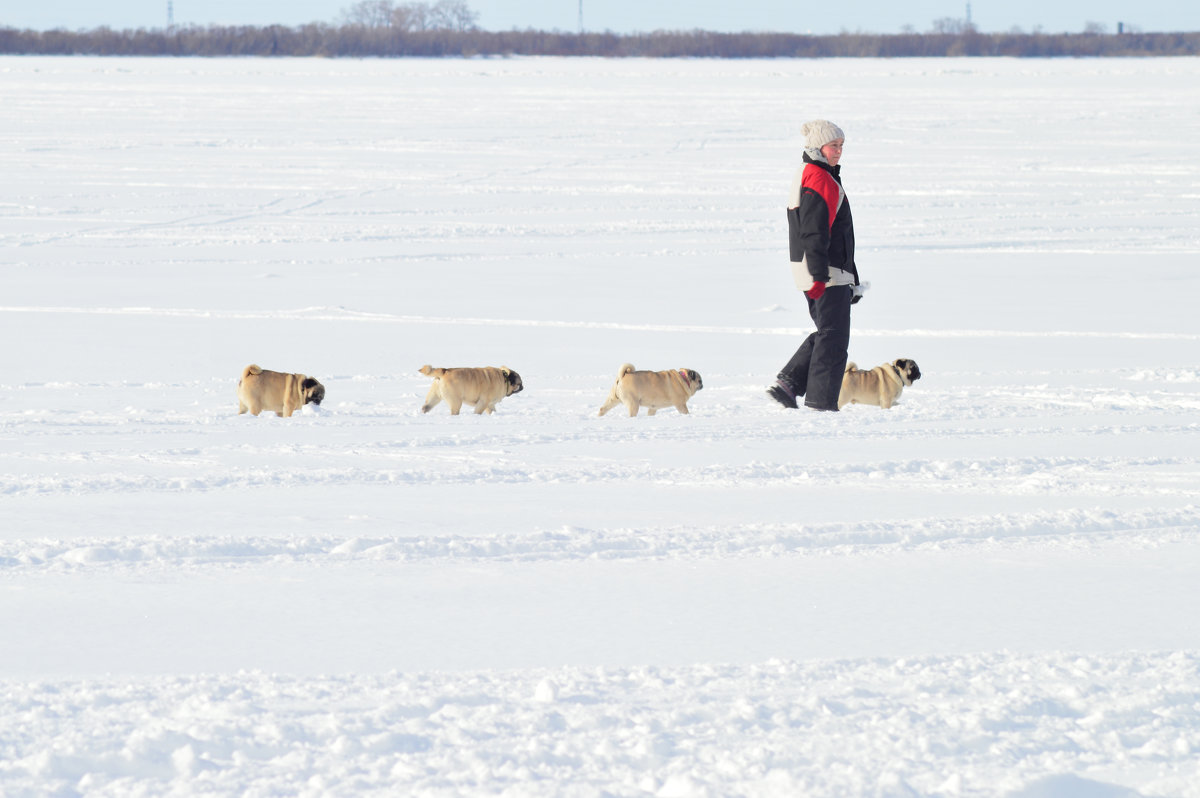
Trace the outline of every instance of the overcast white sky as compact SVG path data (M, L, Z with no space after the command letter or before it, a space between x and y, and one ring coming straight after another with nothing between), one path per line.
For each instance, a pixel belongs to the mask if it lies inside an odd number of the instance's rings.
M910 25L917 31L929 31L934 20L945 18L966 19L968 3L955 0L839 0L827 3L813 0L582 0L584 29L627 32L663 29L681 30L810 32L821 34L848 31L895 33ZM1118 20L1144 31L1200 31L1200 0L976 0L970 4L971 19L982 32L1003 32L1017 27L1025 31L1080 32L1092 21L1115 33ZM0 27L87 29L106 25L115 28L158 28L166 25L168 0L0 0ZM178 24L296 25L314 21L335 22L355 0L173 0L174 21ZM466 0L479 14L479 26L487 30L534 29L578 31L580 0Z

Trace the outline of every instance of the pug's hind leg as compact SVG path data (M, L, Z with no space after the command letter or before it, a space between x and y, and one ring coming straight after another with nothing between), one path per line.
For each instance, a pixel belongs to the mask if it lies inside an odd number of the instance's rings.
M614 394L610 394L606 401L601 407L598 415L603 416L615 406L620 403L620 399Z
M435 383L428 392L423 405L421 409L422 413L427 413L442 400L437 383Z

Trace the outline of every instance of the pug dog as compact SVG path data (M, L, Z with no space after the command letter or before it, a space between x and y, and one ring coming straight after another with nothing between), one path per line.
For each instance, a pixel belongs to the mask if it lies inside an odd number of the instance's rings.
M423 374L434 378L421 410L426 414L441 401L446 401L452 415L458 415L463 404L473 405L475 414L494 413L498 402L507 397L523 390L523 383L519 374L505 366L500 367L458 368L436 368L426 364L418 370Z
M856 403L876 405L884 409L891 408L905 387L910 386L922 375L916 362L910 359L902 358L866 371L858 369L855 363L851 362L846 365L838 401L839 410L847 404Z
M325 387L314 378L301 374L284 373L266 370L255 364L244 367L237 386L239 414L249 412L256 416L263 410L272 411L283 417L290 417L296 410L309 403L319 406L325 395Z
M649 416L654 416L659 408L674 407L682 414L688 414L687 400L703 387L701 376L696 371L684 368L657 372L636 370L632 364L625 363L620 369L611 392L599 411L601 417L619 403L623 403L632 418L638 414L640 407L647 407Z

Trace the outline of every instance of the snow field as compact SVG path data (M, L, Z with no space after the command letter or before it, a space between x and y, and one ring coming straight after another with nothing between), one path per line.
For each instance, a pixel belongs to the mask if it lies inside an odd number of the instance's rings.
M106 795L128 794L149 783L168 794L270 794L284 789L300 795L403 793L416 796L494 793L521 795L783 795L787 794L956 795L984 783L981 795L1136 795L1083 776L1050 776L1027 783L1013 768L1051 772L1084 764L1097 773L1159 773L1144 783L1150 794L1194 795L1197 745L1196 658L1185 654L1106 657L994 654L808 663L768 661L753 666L705 665L666 667L533 669L528 671L326 676L306 679L252 672L223 675L81 680L64 692L58 684L34 681L5 691L4 703L23 719L27 735L6 745L6 768L36 777L48 792L70 790Z
M0 390L0 795L106 795L1061 796L1200 796L1196 597L1200 503L1197 280L1200 121L1184 90L1197 80L1194 60L600 61L583 60L311 61L0 58L0 260L5 351ZM869 295L856 307L850 357L864 366L911 356L925 374L891 411L852 406L838 415L789 413L767 402L762 391L811 325L787 272L782 202L795 165L798 124L819 114L848 130L845 173ZM424 365L511 365L527 385L488 418L420 412ZM595 416L624 361L642 368L696 368L705 380L687 415ZM235 377L248 362L318 376L328 397L289 420L236 415Z

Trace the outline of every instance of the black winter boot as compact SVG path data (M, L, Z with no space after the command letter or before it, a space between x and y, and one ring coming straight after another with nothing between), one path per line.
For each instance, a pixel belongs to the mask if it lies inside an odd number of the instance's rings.
M786 408L794 409L798 409L798 404L794 390L782 379L778 379L775 384L767 389L766 393L773 399Z

